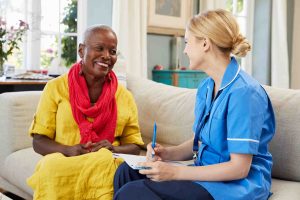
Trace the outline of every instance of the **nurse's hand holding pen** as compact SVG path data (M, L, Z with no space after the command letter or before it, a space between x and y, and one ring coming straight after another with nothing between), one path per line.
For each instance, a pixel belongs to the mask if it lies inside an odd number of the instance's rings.
M154 181L163 181L172 180L176 179L176 173L178 170L178 166L175 166L165 162L161 162L164 160L168 160L168 149L157 143L156 144L154 150L152 147L152 143L147 144L147 154L146 154L148 162L140 163L141 167L142 166L150 167L152 169L140 170L139 169L139 173L146 175L148 178ZM155 154L153 158L152 156L153 150Z
M166 148L165 148L161 145L156 143L157 133L157 125L155 120L153 130L152 142L147 145L147 155L146 153L147 161L148 161L152 162L160 160L166 160L167 158L166 152L167 152Z
M167 154L167 149L161 145L157 143L156 144L153 150L152 143L149 143L147 146L147 154L146 152L147 161L151 162L158 161L167 160L168 156L167 157L168 152ZM153 153L154 151L154 155L153 157Z

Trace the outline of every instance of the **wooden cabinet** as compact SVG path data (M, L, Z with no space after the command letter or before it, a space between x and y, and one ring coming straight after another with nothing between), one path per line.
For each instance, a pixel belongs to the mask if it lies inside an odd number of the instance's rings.
M204 72L195 70L153 70L152 73L153 80L157 82L175 86L179 87L190 88L197 88L202 80L206 78L207 76Z

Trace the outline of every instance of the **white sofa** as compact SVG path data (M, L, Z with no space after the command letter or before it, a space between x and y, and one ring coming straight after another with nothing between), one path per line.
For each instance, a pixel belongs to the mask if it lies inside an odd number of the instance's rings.
M1 140L0 153L0 188L10 191L26 199L32 199L32 191L26 184L26 178L32 174L35 165L41 157L32 150L32 141L27 132L37 105L41 92L22 92L6 93L0 94L0 136ZM170 145L176 145L192 137L193 112L195 99L196 90L190 89L178 88L131 76L127 77L127 84L128 88L133 94L137 104L139 112L139 120L144 141L148 143L152 136L153 122L156 121L158 128L157 139L159 143ZM300 91L265 87L271 98L276 115L276 121L277 125L276 134L271 143L270 148L274 158L273 175L272 195L271 200L300 199L300 95Z

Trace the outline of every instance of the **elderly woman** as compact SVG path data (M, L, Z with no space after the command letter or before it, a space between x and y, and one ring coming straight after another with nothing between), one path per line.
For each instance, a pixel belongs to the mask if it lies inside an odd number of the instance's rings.
M136 200L142 195L144 200L172 199L207 200L265 200L270 196L272 157L268 150L268 144L275 133L275 121L272 106L267 94L260 84L240 68L238 63L232 55L239 56L245 56L250 49L250 45L240 33L238 24L230 12L223 10L211 10L193 17L189 22L185 35L186 46L184 51L190 59L190 68L203 70L209 77L200 84L197 92L195 108L194 137L179 146L167 147L157 144L153 150L149 144L147 154L151 158L151 152L155 152L154 162L146 162L140 164L151 169L135 171L124 163L117 170L114 183L115 189L115 200L125 199ZM192 158L194 152L195 161L194 166L177 166L161 161L168 160L184 160Z
M44 156L37 165L34 173L28 180L28 184L34 189L34 199L112 199L113 191L112 183L115 170L121 162L113 158L112 152L138 154L143 143L138 124L137 109L132 95L123 86L119 85L116 77L112 69L117 59L117 36L110 27L97 25L86 29L84 36L84 43L79 45L80 62L74 64L68 73L48 82L43 92L29 133L33 138L33 147L36 152Z

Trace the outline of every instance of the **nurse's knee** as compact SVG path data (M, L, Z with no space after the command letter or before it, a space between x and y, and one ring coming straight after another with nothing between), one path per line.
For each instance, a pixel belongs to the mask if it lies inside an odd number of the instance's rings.
M135 182L130 182L126 184L118 190L114 197L114 200L133 199L139 199L140 195L139 194L141 188L139 182L141 181L133 181Z
M117 168L116 175L118 175L127 174L131 172L132 170L129 165L125 162L123 163Z
M114 188L115 192L117 191L124 185L128 182L132 180L129 179L130 175L130 168L125 162L121 164L117 169L114 176Z

